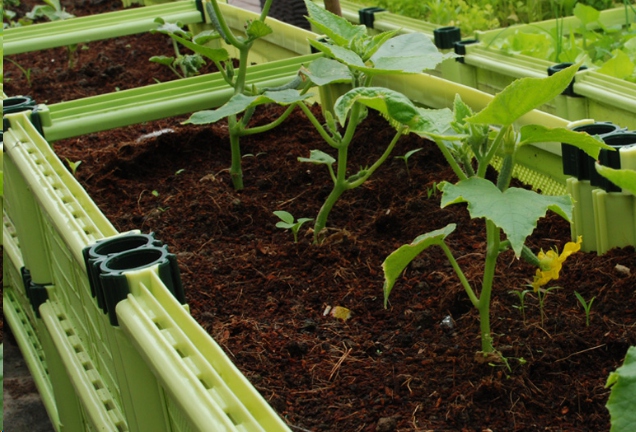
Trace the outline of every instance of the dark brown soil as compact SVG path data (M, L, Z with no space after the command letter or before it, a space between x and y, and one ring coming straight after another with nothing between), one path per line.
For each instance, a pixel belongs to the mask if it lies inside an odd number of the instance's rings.
M287 210L297 217L315 217L332 184L324 167L298 163L297 158L316 148L329 151L299 111L274 132L243 140L246 187L241 193L232 189L227 171L230 156L227 129L223 123L202 127L180 125L181 117L56 142L53 146L62 159L82 160L76 176L119 231L135 229L154 233L177 255L191 312L266 399L295 430L308 431L513 431L600 431L610 429L605 382L609 373L621 364L628 347L636 344L636 254L633 247L613 250L602 256L580 252L567 259L556 289L546 297L543 320L535 294L527 295L524 321L517 296L509 291L526 289L535 269L506 252L500 259L491 309L495 345L506 357L510 367L475 363L474 355L480 349L478 316L440 249L431 248L408 268L391 295L389 309L383 307L381 263L390 252L419 235L456 221L458 228L448 239L472 286L479 288L484 256L483 220L470 220L463 205L439 209L439 196L428 196L436 182L454 179L434 145L412 136L403 137L394 155L424 147L409 160L410 179L401 160L391 158L364 186L344 194L330 216L327 242L313 246L308 224L304 226L297 244L290 233L276 228L274 210ZM383 150L391 134L383 120L372 114L360 129L350 155L351 168L370 164ZM553 214L547 214L529 240L532 250L560 248L570 239L569 224ZM140 77L127 84L105 77L100 89L139 85L150 70L146 57L106 55L121 62L121 77ZM59 86L33 88L39 101L67 100L68 73L48 71ZM77 72L88 64L99 65L99 51L92 46L77 59ZM589 328L573 291L594 300ZM329 305L350 308L353 316L345 322L323 313ZM281 112L275 107L260 110L253 121L261 123ZM5 89L9 96L24 85L17 74ZM65 51L46 53L62 65ZM23 55L20 63L36 62L39 56ZM617 264L632 270L629 276L616 270ZM144 134L166 131L155 138L143 138ZM441 324L449 315L453 328ZM98 50L111 49L105 42ZM166 42L156 36L159 47Z

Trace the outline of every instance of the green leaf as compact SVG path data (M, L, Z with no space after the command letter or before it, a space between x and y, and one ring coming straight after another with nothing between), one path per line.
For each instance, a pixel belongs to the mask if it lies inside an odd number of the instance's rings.
M450 55L441 53L433 43L430 38L421 33L408 33L392 38L383 44L370 59L374 64L374 68L365 68L364 70L369 73L388 73L392 72L419 73L425 70L433 69L446 58L455 57L455 53Z
M365 61L375 54L380 47L383 46L386 41L394 37L401 30L397 29L395 30L382 32L373 36L370 40L367 40L364 46L363 60Z
M177 23L166 22L161 18L156 18L153 22L160 24L153 32L158 32L163 34L172 35L176 35L189 38L191 37L191 33L182 29L182 24L177 22Z
M409 127L410 131L423 135L443 133L448 130L453 114L449 109L431 110L416 107L406 96L401 93L383 87L359 87L351 90L336 100L334 108L337 118L342 126L346 120L347 115L355 103L360 103L379 112L390 121Z
M281 105L288 105L299 102L312 96L311 94L306 94L302 95L297 90L291 89L277 91L265 91L262 95L254 96L248 96L241 94L234 95L225 105L215 110L205 110L194 113L184 124L206 124L213 123L229 116L241 113L247 109L261 105L271 103L275 103Z
M495 96L487 106L478 113L466 119L467 122L482 124L509 125L525 114L550 101L562 93L572 80L580 65L575 64L556 73L550 77L542 78L527 77L516 80Z
M277 216L285 223L293 225L294 221L294 219L293 215L288 212L284 211L275 211L272 213Z
M455 230L456 224L448 224L446 227L418 236L411 244L402 246L390 254L385 260L382 265L385 280L383 289L384 293L384 306L387 307L388 298L397 279L412 260L430 246L443 244L445 238Z
M538 220L546 214L547 210L552 210L569 221L571 220L573 203L571 196L552 196L542 195L529 190L517 188L510 188L502 192L491 182L483 178L473 177L454 184L444 182L439 186L443 193L441 204L442 208L452 204L463 202L468 203L468 210L472 218L487 218L504 231L517 257L521 255L522 248L527 237L533 232Z
M630 347L627 352L623 365L609 375L606 385L606 387L611 387L611 392L606 407L610 411L612 432L630 432L636 429L636 398L633 396L636 395L636 347Z
M351 67L354 67L360 69L365 69L366 67L360 56L350 49L335 45L331 45L326 43L314 40L309 40L310 45L331 57Z
M313 2L309 0L304 0L309 14L308 21L314 26L316 33L323 34L332 40L336 45L343 46L349 46L350 42L356 39L361 38L367 35L367 30L365 25L353 25L346 19L338 16L317 5Z
M597 159L601 149L613 150L613 147L607 145L595 137L583 132L578 132L562 128L556 128L552 129L539 125L527 125L520 128L520 145L542 142L553 142L570 144L581 149L591 157Z
M583 24L585 26L594 22L598 21L600 17L600 11L596 10L594 7L586 5L582 3L577 3L573 10L573 13Z
M224 49L216 49L210 48L206 46L195 43L183 38L173 34L169 36L178 42L196 53L201 55L215 62L227 61L229 58L229 53Z
M608 167L603 166L597 163L595 165L597 172L608 179L617 186L627 190L636 196L636 171L632 170L624 169L615 169Z
M149 59L149 61L168 66L172 65L173 61L174 61L174 57L169 57L162 55L158 56L154 56Z
M213 40L217 40L220 36L218 32L214 30L206 30L199 33L192 37L192 41L198 45L203 45Z
M274 32L273 31L272 28L260 20L255 20L249 22L246 28L246 33L250 40L252 40L266 36Z
M620 79L624 79L632 75L636 67L635 63L631 61L630 57L624 52L620 50L616 50L613 57L604 63L597 71L597 72L615 77Z
M301 162L305 162L317 164L332 165L336 162L336 159L326 153L319 150L311 150L309 158L300 157L297 159Z
M352 76L350 70L343 64L337 61L322 57L310 63L308 67L301 70L301 72L311 80L315 85L320 86L335 83L347 83L352 81Z

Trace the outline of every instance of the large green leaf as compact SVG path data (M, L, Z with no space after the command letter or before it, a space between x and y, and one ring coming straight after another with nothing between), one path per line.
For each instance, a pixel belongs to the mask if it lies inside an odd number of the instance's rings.
M597 163L595 164L597 172L608 179L617 186L627 190L636 196L636 171L632 170L622 169L615 169L608 167L603 166Z
M620 79L624 79L632 75L636 66L627 54L621 50L615 50L613 57L604 63L596 72L612 76Z
M346 19L338 16L317 5L313 2L309 0L305 0L305 2L309 16L308 20L314 27L316 32L325 35L333 41L336 45L347 46L355 39L361 38L367 36L367 30L366 26L360 25L353 25Z
M409 127L410 131L421 135L434 134L441 134L448 129L453 117L452 111L448 109L430 110L416 107L404 94L386 88L378 87L363 87L353 89L342 96L335 103L335 113L340 123L344 125L348 113L355 103L360 103L379 112L392 122Z
M455 54L446 55L439 51L430 38L421 33L410 33L395 37L385 42L370 58L374 65L373 72L378 73L383 72L387 73L392 72L419 73L425 70L433 69L442 61L446 58L454 57Z
M569 84L578 70L580 64L576 64L560 71L549 77L543 78L526 77L516 80L495 96L487 106L478 113L465 120L472 123L500 125L509 125L525 114L556 98Z
M334 83L344 83L351 82L352 78L350 70L343 64L337 61L322 57L311 62L307 68L300 70L306 76L316 85L321 86Z
M520 128L520 132L521 136L520 141L520 145L541 142L554 142L570 144L579 148L596 160L601 149L615 150L595 137L583 132L578 132L562 128L556 128L552 129L539 125L527 125Z
M610 374L607 381L606 387L611 387L611 393L606 406L610 412L611 418L611 432L633 432L636 428L636 347L630 347L625 358L624 364L615 371Z
M225 105L215 110L205 110L194 113L184 124L207 124L216 122L231 115L239 114L249 108L268 103L275 103L281 105L289 105L306 99L313 95L309 94L301 95L299 91L292 89L277 91L265 91L262 95L254 96L248 96L241 94L234 95Z
M468 202L468 210L472 218L487 218L504 231L517 257L519 257L526 239L534 230L538 220L546 214L547 210L551 210L557 213L569 221L571 220L573 203L571 196L545 196L529 190L517 188L510 188L502 192L491 182L482 178L472 177L454 184L443 182L440 187L443 193L441 203L442 208L455 203Z
M309 40L310 45L331 57L351 67L354 67L358 69L365 69L365 65L361 57L353 51L347 48L322 42L315 40Z
M422 252L429 247L435 245L439 245L444 242L444 239L455 230L456 224L449 224L445 227L419 236L410 244L402 246L390 254L385 260L382 265L385 279L384 284L384 306L387 307L388 298L397 279L410 262Z

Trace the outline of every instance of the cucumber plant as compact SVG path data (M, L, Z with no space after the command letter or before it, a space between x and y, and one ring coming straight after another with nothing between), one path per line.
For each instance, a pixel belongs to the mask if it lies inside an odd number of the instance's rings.
M229 171L234 188L239 191L244 187L242 170L240 141L241 137L267 131L282 123L292 111L294 103L306 99L308 87L299 92L289 92L303 84L298 77L288 85L277 88L260 89L246 85L246 76L248 64L248 55L255 41L272 33L272 29L264 22L273 0L266 0L259 17L245 23L245 35L235 35L231 30L221 12L217 0L203 3L213 28L194 35L184 32L175 24L162 24L159 30L166 33L176 42L190 49L195 53L213 62L227 84L233 88L233 95L226 104L218 109L200 111L191 115L185 124L211 124L227 117L231 151L231 165ZM269 124L256 127L249 127L249 123L257 106L266 103L277 103L290 106L282 116ZM219 39L238 50L238 59L233 59L225 48L212 48L206 45ZM238 60L238 66L233 65Z
M535 228L538 220L551 210L570 221L572 216L573 202L571 196L546 196L534 191L510 186L516 155L521 147L534 143L570 143L596 159L601 149L611 149L599 140L586 134L562 128L549 128L538 125L525 125L518 129L513 125L520 117L560 94L572 80L580 64L575 64L547 78L523 78L514 82L493 98L489 104L476 114L457 96L454 105L454 117L451 123L454 134L443 135L423 133L435 142L459 179L455 184L445 181L440 184L442 207L458 203L466 203L471 218L484 220L486 229L485 256L480 291L472 287L454 256L446 238L458 227L454 223L417 237L411 244L402 246L387 257L382 265L384 272L384 302L387 307L390 293L401 273L415 257L431 246L439 246L444 252L472 304L479 311L481 338L481 351L476 360L491 362L504 360L494 348L490 326L490 304L498 257L502 252L512 249L517 258L522 257L538 267L532 285L535 292L542 290L542 286L557 278L562 264L569 255L577 251L580 240L566 244L562 254L550 253L536 255L525 245L526 239ZM486 170L496 157L502 160L500 172L495 180L486 179Z

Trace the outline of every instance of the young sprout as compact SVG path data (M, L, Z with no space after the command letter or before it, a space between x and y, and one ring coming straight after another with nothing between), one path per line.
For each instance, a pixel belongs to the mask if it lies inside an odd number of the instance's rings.
M298 233L302 225L306 222L314 220L310 218L301 218L296 221L292 214L288 212L279 210L272 212L281 219L275 226L282 229L289 229L292 231L294 238L294 242L297 243L298 241Z
M544 323L544 316L545 318L544 309L544 302L547 295L549 293L554 290L561 289L561 287L552 287L550 288L540 288L536 291L539 303L540 312L541 324L543 327Z
M408 152L403 155L399 156L395 156L396 159L401 159L404 161L407 174L409 181L411 177L408 163L408 159L414 154L422 150L422 148L418 148Z
M75 176L78 168L82 161L80 160L74 162L66 158L66 161L70 169L73 176Z
M590 327L589 326L590 320L590 312L592 304L596 297L592 297L589 302L586 302L582 295L580 294L576 291L573 292L583 307L585 312L586 318L586 326Z
M517 295L519 300L519 306L515 305L512 307L519 309L522 315L522 318L525 324L526 317L525 314L525 299L526 295L530 292L532 292L532 290L528 289L520 291L516 290L512 290L508 292Z

